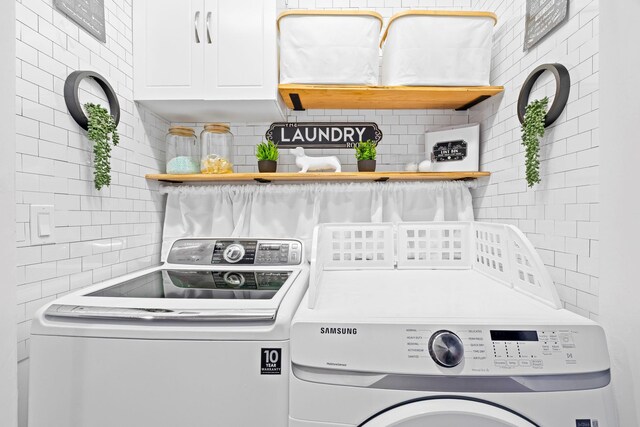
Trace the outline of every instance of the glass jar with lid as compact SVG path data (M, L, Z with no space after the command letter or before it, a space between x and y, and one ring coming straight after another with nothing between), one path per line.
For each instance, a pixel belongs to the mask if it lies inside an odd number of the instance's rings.
M209 123L204 126L204 129L201 134L202 152L200 168L202 174L220 174L233 172L233 135L230 131L230 126L225 123Z
M200 145L193 128L182 126L171 126L166 137L166 174L196 174L200 173L200 160L201 150Z

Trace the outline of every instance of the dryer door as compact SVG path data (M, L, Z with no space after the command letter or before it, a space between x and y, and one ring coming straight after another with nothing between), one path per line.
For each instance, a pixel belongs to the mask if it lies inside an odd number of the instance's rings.
M520 415L506 408L484 401L463 398L447 397L408 402L391 408L365 421L360 427L485 427L539 427L535 423Z

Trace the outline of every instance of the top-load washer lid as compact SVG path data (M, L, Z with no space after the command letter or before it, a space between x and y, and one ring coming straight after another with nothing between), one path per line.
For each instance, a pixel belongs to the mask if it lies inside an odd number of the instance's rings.
M54 317L129 320L168 320L273 322L286 293L300 274L305 268L301 242L294 239L231 239L189 238L175 240L168 255L166 263L161 267L114 279L99 285L65 296L46 309L45 316ZM302 285L307 285L305 273Z
M193 270L164 270L154 272L86 294L92 297L142 298L193 299L240 299L245 300L272 299L285 283L291 274L291 271L237 271L229 270L225 271Z
M158 268L105 283L62 298L45 310L45 316L52 318L63 318L144 321L162 320L191 321L273 322L286 293L300 274L300 270L263 269L255 270L240 267L236 269L226 268L215 269L172 269Z

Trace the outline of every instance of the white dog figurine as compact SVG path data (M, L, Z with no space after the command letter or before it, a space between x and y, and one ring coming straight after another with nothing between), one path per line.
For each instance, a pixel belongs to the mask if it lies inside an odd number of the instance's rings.
M290 153L296 156L296 165L301 169L298 173L305 173L311 171L325 171L327 170L337 172L341 172L341 165L339 160L336 156L316 157L312 157L305 155L304 148L300 147L296 147L295 149L291 149Z

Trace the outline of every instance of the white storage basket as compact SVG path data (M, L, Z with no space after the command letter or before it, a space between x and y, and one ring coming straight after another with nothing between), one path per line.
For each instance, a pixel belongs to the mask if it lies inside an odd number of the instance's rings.
M293 10L282 13L278 19L280 38L280 84L298 83L309 84L336 84L377 85L379 74L379 52L378 43L383 18L375 12L364 11L310 10Z
M488 12L454 11L405 11L392 16L383 38L382 85L393 86L483 86L490 84L490 75L493 27L497 21L496 15Z
M511 225L476 222L453 222L408 222L395 224L387 223L378 224L362 223L322 224L315 227L312 252L309 291L309 307L314 306L322 280L323 271L340 270L385 270L402 269L475 270L515 290L526 294L554 308L561 307L555 286L544 264L535 249L521 231Z

